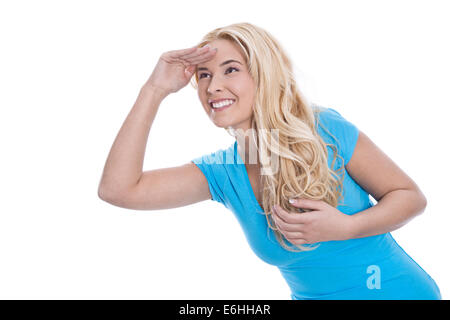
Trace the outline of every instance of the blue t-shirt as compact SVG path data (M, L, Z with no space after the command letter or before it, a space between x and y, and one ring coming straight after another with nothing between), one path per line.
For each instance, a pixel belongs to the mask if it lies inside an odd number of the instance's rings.
M220 203L233 212L241 227L251 248L257 256L265 262L277 267L291 289L291 299L306 299L441 299L440 291L434 280L399 246L390 233L350 240L321 242L317 248L311 251L293 252L284 249L275 238L275 234L268 226L266 217L253 192L244 163L237 150L237 141L227 149L222 149L192 160L204 174L208 182L212 200ZM316 129L325 142L336 146L345 166L351 158L358 138L358 128L333 109L314 106L319 112L315 114L320 125L316 125ZM351 215L374 206L367 192L359 186L345 170L343 185L343 198L337 207L341 212ZM327 145L329 168L333 160L333 150ZM342 167L342 160L336 156L334 170ZM325 127L334 137L330 136L321 126Z

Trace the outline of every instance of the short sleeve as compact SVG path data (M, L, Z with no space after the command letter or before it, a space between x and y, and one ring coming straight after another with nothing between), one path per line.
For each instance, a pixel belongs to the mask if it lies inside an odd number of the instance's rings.
M333 142L333 144L337 144L337 146L341 156L344 158L344 165L347 165L351 158L353 154L358 139L359 131L356 125L347 120L337 111L331 108L324 108L319 114L319 122L338 140Z
M212 198L211 200L221 203L226 207L225 200L223 190L223 186L227 178L226 171L223 167L224 167L223 156L225 150L218 150L218 151L198 157L192 160L191 160L203 173L207 179L209 188Z

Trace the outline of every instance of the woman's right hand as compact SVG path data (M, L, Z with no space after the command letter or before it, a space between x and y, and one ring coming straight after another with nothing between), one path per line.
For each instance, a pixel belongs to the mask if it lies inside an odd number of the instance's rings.
M170 51L163 53L159 59L157 64L145 85L153 86L161 90L168 95L168 94L177 92L188 84L195 71L197 64L205 62L211 59L217 51L207 46L201 48L195 47L179 50Z

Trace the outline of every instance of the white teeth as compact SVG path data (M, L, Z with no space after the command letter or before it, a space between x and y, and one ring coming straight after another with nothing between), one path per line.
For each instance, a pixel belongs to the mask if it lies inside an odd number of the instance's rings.
M232 104L235 101L231 100L224 100L224 101L217 103L213 103L212 106L214 108L220 108L225 106L228 105Z

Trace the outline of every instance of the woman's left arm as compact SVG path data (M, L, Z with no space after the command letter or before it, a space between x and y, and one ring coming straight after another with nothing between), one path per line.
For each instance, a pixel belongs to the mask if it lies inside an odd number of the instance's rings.
M426 198L415 182L400 168L379 148L371 141L367 135L360 131L356 146L352 157L346 166L346 170L355 181L365 190L376 199L378 203L372 207L352 215L352 226L350 230L352 238L359 238L386 233L397 229L404 225L414 217L424 212L427 204Z
M416 216L424 211L427 203L426 198L414 181L397 166L391 159L368 138L363 132L359 131L358 139L352 156L346 167L347 172L360 186L378 201L376 205L352 215L346 215L323 201L304 199L297 199L291 206L312 210L301 214L294 212L287 212L277 205L274 209L274 220L282 234L291 242L295 244L313 243L332 240L342 240L366 237L386 233L398 229Z

